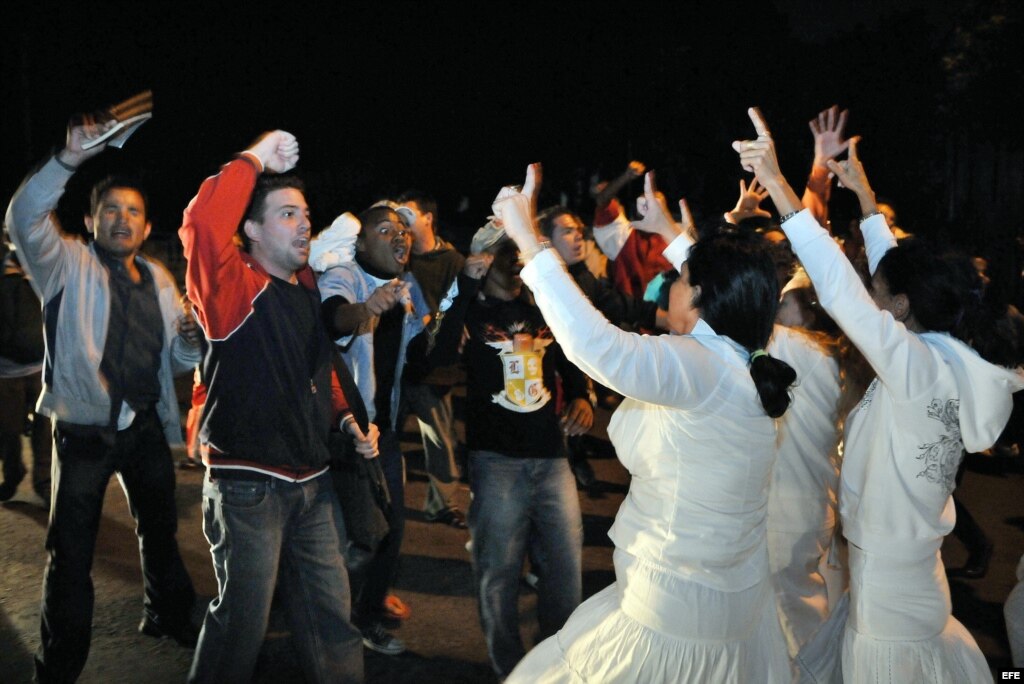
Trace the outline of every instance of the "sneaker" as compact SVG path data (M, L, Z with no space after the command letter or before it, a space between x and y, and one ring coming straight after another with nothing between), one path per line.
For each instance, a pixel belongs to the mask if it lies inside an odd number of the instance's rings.
M453 506L446 508L435 515L426 517L428 522L442 523L457 529L467 529L468 527L465 516L459 508Z
M365 647L382 654L387 655L399 655L405 651L405 646L403 642L388 632L378 623L374 624L361 630L363 639L363 643Z

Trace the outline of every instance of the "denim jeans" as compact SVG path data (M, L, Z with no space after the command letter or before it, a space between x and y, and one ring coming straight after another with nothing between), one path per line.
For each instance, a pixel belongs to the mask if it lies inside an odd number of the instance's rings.
M210 544L219 593L207 610L188 681L225 684L250 681L266 632L272 599L277 585L306 682L362 682L363 662L361 635L350 623L350 599L348 578L342 556L338 522L341 513L328 473L299 484L271 477L266 480L211 479L207 473L203 489L204 532Z
M174 495L175 477L171 454L156 410L140 411L130 427L117 433L112 444L97 434L80 433L58 422L54 437L55 454L53 503L45 545L50 557L44 574L41 613L41 645L35 659L38 682L74 682L84 666L89 650L94 599L91 569L105 492L111 475L116 471L137 525L144 585L144 613L171 629L190 619L195 597L191 581L184 566L176 543L177 513Z
M353 608L353 621L361 627L368 627L381 620L383 604L389 590L394 586L399 568L401 543L404 537L405 510L404 499L404 464L398 434L389 428L382 431L379 440L379 459L391 499L391 510L388 518L389 532L373 555L354 546L348 548L348 560L353 572L353 589L356 597Z
M499 677L506 677L525 654L519 630L518 598L521 572L528 546L535 548L536 572L538 576L538 615L541 639L554 634L564 623L581 601L582 518L573 475L565 458L538 459L512 457L489 451L471 451L469 460L472 500L468 519L473 541L473 565L477 586L480 616L492 665Z

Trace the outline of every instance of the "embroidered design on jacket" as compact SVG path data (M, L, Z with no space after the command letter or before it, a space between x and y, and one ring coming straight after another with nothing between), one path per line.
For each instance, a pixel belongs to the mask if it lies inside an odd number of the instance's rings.
M942 485L948 495L955 489L955 476L964 451L959 424L959 399L933 399L927 409L927 416L941 422L948 432L940 437L937 441L917 446L922 452L916 458L923 463L924 468L916 477L923 477L929 482Z
M879 384L879 379L875 376L865 391L858 408L862 410L867 408L871 403L875 393Z

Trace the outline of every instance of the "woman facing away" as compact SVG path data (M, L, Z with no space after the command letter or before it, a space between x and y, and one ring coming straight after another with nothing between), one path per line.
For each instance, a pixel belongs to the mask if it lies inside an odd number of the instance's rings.
M779 169L772 138L757 109L750 110L758 138L734 143L743 166L757 175L783 216L783 228L815 287L823 307L863 353L878 375L848 419L840 487L840 514L850 553L850 588L848 612L836 611L821 633L797 659L813 681L838 681L840 672L826 669L828 654L841 652L841 679L848 684L887 682L991 682L991 675L982 654L966 629L951 614L950 595L940 555L941 541L954 525L952 496L955 474L965 448L979 452L995 442L1010 413L1012 393L1024 387L1024 376L989 363L949 333L959 326L965 313L952 264L933 249L910 240L897 246L877 207L853 143L846 162L828 164L844 185L858 195L863 216L861 225L873 278L869 293L837 245L803 208ZM826 648L830 634L838 640L841 628L842 649Z
M778 453L769 494L767 527L769 562L776 592L780 619L792 659L819 628L847 586L847 572L840 562L837 509L842 429L849 412L859 400L874 375L868 364L819 304L815 290L803 269L798 269L782 291L776 328L767 350L788 363L797 371L798 381L792 392L792 404L779 423Z
M613 417L608 430L619 457L632 475L631 487L609 534L615 545L616 582L582 604L558 633L530 651L508 678L507 682L789 682L790 670L769 576L765 534L767 492L775 455L775 418L787 409L794 370L765 352L778 301L778 285L771 259L760 237L720 234L697 241L670 292L668 323L674 335L650 337L627 333L608 323L580 292L557 255L538 235L527 197L515 195L493 206L527 262L522 275L569 359L590 376L627 397ZM668 251L688 251L691 241L680 233L648 176L645 189L648 211L637 227L670 237Z

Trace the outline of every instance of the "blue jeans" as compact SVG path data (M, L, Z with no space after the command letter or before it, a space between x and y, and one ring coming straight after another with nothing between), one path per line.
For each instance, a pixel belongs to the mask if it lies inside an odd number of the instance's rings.
M175 536L177 528L174 464L156 409L141 410L130 427L107 437L58 422L54 436L53 500L46 540L49 558L44 575L41 611L41 644L36 656L36 679L41 682L74 682L86 663L90 645L94 598L91 570L105 493L112 474L116 473L126 494L138 537L144 588L144 614L172 630L190 620L195 596L192 584L182 561Z
M339 506L328 474L298 484L274 478L263 480L211 479L207 473L203 489L204 532L210 544L219 593L207 610L188 681L225 683L250 681L265 634L276 584L280 586L279 594L307 682L362 682L363 662L361 635L350 623L350 593L338 532Z
M391 510L388 518L389 532L373 555L354 546L349 547L347 559L353 576L353 588L356 597L353 608L353 621L360 627L369 627L382 619L383 602L396 581L400 562L400 550L404 535L405 512L404 497L404 466L399 437L394 431L389 428L381 431L379 442L380 462L391 499Z
M582 518L574 478L565 458L538 459L512 457L489 451L471 451L469 460L472 500L468 519L473 541L473 565L477 585L480 617L493 667L500 677L506 677L525 654L519 630L518 598L521 572L528 546L536 549L535 559L538 577L538 615L541 639L554 634L564 623L581 601Z

